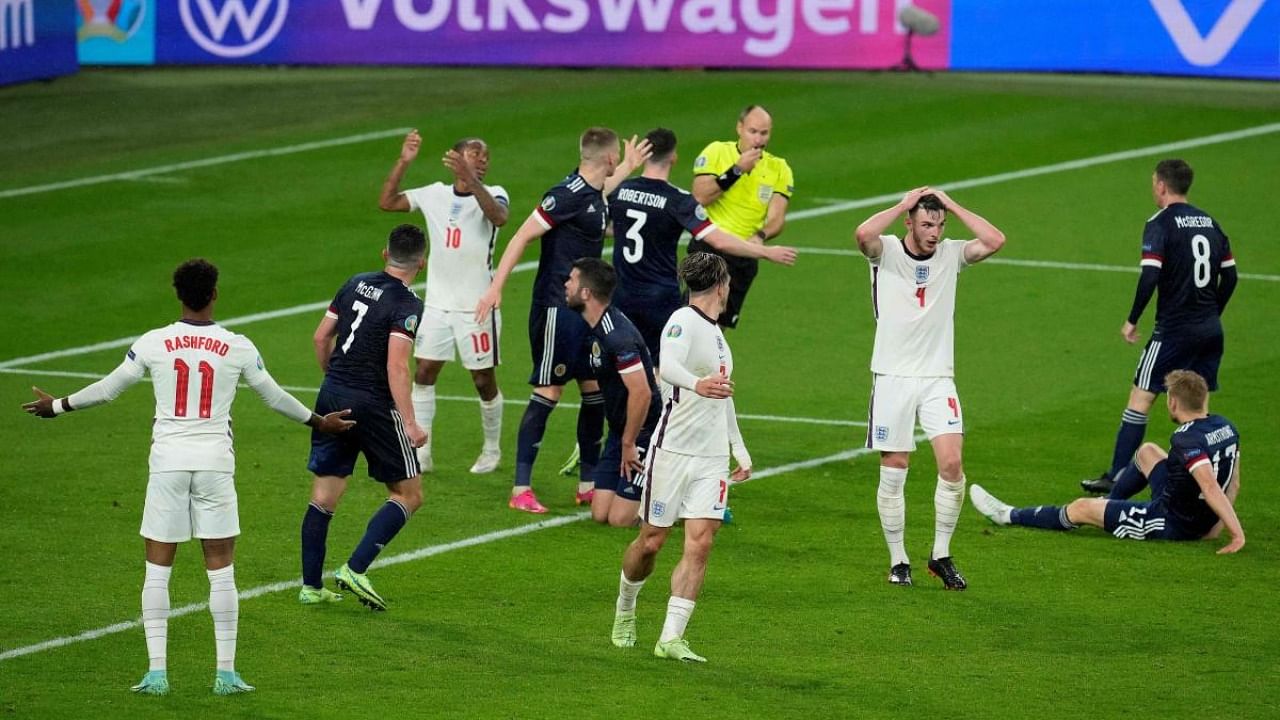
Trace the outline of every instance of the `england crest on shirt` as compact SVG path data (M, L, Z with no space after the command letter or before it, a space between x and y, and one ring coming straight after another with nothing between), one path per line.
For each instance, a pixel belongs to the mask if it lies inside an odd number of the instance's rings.
M916 284L924 284L928 282L930 274L930 267L927 265L917 265L915 269L915 276Z

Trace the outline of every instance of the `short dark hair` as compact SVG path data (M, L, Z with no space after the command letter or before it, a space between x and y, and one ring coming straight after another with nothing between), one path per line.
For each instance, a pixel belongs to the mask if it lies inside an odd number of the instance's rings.
M945 214L946 210L945 204L934 194L927 194L920 197L915 205L909 210L908 214L913 215L917 210L922 209L931 212L939 212Z
M217 267L203 258L195 258L180 264L173 273L173 283L177 296L184 306L195 312L203 311L211 302L216 288L219 274Z
M651 144L651 151L650 162L661 163L669 161L676 149L677 141L675 133L670 129L659 127L648 132L644 138Z
M484 140L478 137L466 137L457 141L452 148L455 152L462 153L468 147L472 145L479 145L482 147L488 147Z
M590 290L597 299L605 303L609 302L616 287L617 281L616 272L612 266L599 258L585 257L575 260L571 267L578 270L580 286Z
M704 252L695 252L686 256L679 266L679 276L691 293L701 293L719 286L729 279L729 273L725 260L718 255Z
M1188 163L1181 159L1167 159L1159 162L1155 169L1155 175L1159 180L1164 182L1171 192L1177 195L1186 195L1190 190L1194 177L1194 172Z
M386 246L389 263L394 266L404 268L412 267L424 256L426 245L426 239L422 230L413 224L402 224L397 226L391 231Z

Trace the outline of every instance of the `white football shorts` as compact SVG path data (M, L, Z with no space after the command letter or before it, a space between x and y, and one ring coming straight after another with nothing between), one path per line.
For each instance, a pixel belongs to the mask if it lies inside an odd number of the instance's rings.
M452 361L459 355L464 367L469 370L491 369L499 364L499 335L501 327L500 311L494 310L482 325L475 322L474 311L449 311L425 306L423 318L416 333L414 356L418 358L446 362Z
M712 457L683 455L658 448L650 451L646 470L647 480L641 499L641 517L645 522L658 527L671 527L679 519L704 519L723 520L727 501L729 466L729 456Z
M148 483L140 534L154 541L172 543L184 542L192 538L215 539L239 536L238 506L233 473L214 471L171 471L151 473Z
M924 434L931 440L939 435L963 432L963 414L952 377L911 377L888 375L873 375L873 385L869 410L866 447L880 451L895 452L915 451L916 447L914 434L917 417Z

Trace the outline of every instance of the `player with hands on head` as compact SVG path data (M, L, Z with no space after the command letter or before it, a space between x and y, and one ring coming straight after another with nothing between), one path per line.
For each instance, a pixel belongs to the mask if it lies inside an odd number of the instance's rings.
M946 192L928 187L918 187L906 193L900 202L871 216L856 228L855 239L870 266L876 333L871 365L873 380L866 446L881 452L877 507L890 556L889 583L899 586L912 586L910 561L905 549L904 491L910 456L917 446L914 435L917 419L931 443L938 469L935 491L935 537L928 568L950 590L964 590L968 584L951 557L950 544L963 503L965 478L962 465L963 417L955 386L953 357L955 295L960 271L991 256L1003 247L1006 237L991 223L954 201ZM968 241L943 239L948 214L958 218L976 237ZM904 218L907 233L904 238L885 233L898 218Z

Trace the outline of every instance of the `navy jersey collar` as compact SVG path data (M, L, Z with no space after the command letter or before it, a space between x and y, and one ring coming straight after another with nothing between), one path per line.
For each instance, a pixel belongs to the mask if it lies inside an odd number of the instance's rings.
M705 320L709 323L713 325L717 325L716 321L708 316L700 309L694 305L690 304L689 306L694 312Z
M205 321L186 319L185 318L178 321L179 322L185 324L196 326L211 326L217 324L211 320Z
M928 255L918 255L910 251L904 238L900 239L904 252L912 259L918 261L927 261L936 255L936 251Z

